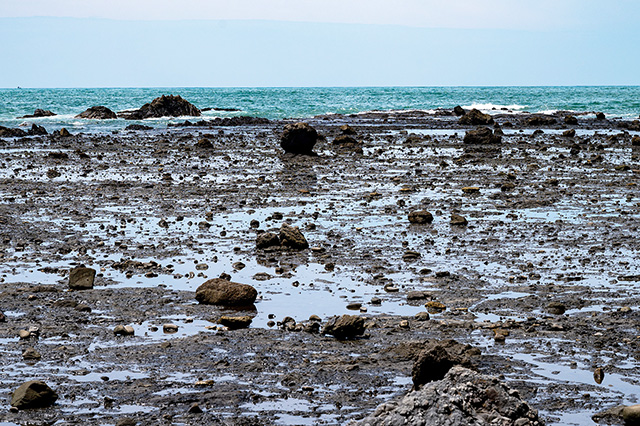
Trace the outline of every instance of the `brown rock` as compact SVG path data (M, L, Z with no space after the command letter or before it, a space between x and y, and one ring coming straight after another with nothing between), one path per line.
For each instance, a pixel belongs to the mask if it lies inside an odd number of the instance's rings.
M94 269L83 267L76 267L70 271L69 280L69 288L72 290L85 290L92 289L94 285L94 281L96 273Z
M623 408L621 414L626 426L636 426L640 425L640 404L636 405L627 406Z
M298 227L293 227L286 223L283 223L280 229L279 237L281 246L299 250L307 249L309 245L306 239L299 229Z
M486 127L480 127L475 130L466 131L463 141L466 144L499 144L502 140L501 136L495 134L490 128Z
M343 315L340 317L332 317L323 328L322 333L332 335L339 340L353 338L363 334L365 330L365 318L353 315Z
M318 138L317 131L306 123L300 122L298 123L286 125L281 136L281 146L286 152L298 154L314 155L313 148Z
M23 384L13 393L11 401L11 406L20 409L27 409L48 407L54 404L58 397L57 393L50 388L47 384L41 381L35 380Z
M256 241L256 246L258 249L262 249L280 245L280 240L277 234L268 232L264 232L257 235Z
M418 389L423 385L430 382L442 379L446 374L454 365L458 365L466 367L471 367L473 363L473 358L481 354L479 349L459 343L453 340L433 340L426 342L416 361L413 366L412 377L414 389Z
M246 328L250 325L252 321L252 317L248 316L222 316L218 321L218 323L227 327L230 329L237 329Z
M418 211L410 212L408 218L410 223L417 224L428 224L433 222L433 216L430 212L423 210Z
M466 112L462 107L458 105L459 106L454 107L453 111L456 116L463 116L467 113Z
M196 299L199 303L204 304L236 306L247 306L251 305L255 302L257 295L257 290L253 287L249 285L232 282L221 278L215 278L207 281L197 288L196 293Z
M454 226L466 226L468 223L467 219L460 215L452 212L451 217L450 224Z
M352 127L347 124L345 124L340 127L340 130L343 135L355 135L356 133L356 132Z

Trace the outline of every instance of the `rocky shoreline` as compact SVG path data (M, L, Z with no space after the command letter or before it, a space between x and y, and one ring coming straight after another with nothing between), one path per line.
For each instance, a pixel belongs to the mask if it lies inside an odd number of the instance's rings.
M481 349L474 373L457 370L448 378L477 374L496 377L538 412L541 424L588 424L598 412L638 402L640 375L637 371L640 302L638 250L640 123L559 111L553 115L499 112L489 115L443 109L433 114L414 111L321 116L306 120L318 141L287 154L294 132L296 120L270 121L250 117L188 123L160 130L137 128L112 134L90 135L0 129L0 265L0 310L5 318L0 333L2 355L0 421L9 424L347 424L371 417L379 405L400 398L411 390L414 366L428 341L450 339ZM195 290L206 281L220 277L256 288L256 305L240 308L198 303ZM11 393L29 380L43 380L58 394L54 406L10 411ZM362 318L362 334L335 337L324 328L345 313ZM69 271L81 265L97 271L92 288L69 290ZM283 229L298 227L308 244L292 247L280 234ZM249 318L250 328L230 326L222 318ZM623 424L619 414L595 416L602 423ZM113 333L119 327L130 326L134 333Z

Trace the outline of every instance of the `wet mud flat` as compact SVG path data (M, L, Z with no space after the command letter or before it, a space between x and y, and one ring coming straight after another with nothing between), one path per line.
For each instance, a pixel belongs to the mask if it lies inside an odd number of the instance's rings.
M527 115L495 114L504 134L500 145L471 146L462 142L467 129L453 117L413 112L328 116L307 120L325 138L316 145L318 156L288 155L279 148L279 136L288 121L236 126L186 127L107 134L5 138L0 143L0 310L7 320L0 324L1 377L0 424L113 424L128 417L142 424L341 424L369 415L378 405L411 389L411 368L423 341L450 338L479 347L483 354L478 369L501 377L535 407L547 424L592 424L591 415L616 405L639 403L640 269L638 240L640 153L628 124L583 115L569 125L562 119L532 122ZM207 279L223 275L255 287L260 295L253 309L236 312L195 302L195 289ZM21 382L41 378L60 394L56 405L46 409L9 412L10 394ZM342 341L312 331L310 315L325 323L330 316L351 313L368 318L365 337ZM300 251L255 248L257 233L278 229L284 221L300 228L312 248ZM93 290L68 291L68 270L81 264L99 271ZM229 330L216 323L221 315L253 316L250 329ZM416 210L428 210L434 218L431 224L411 224L407 215ZM354 128L356 144L334 143L345 123ZM117 325L132 325L135 336L114 336ZM18 330L38 327L40 337L18 338ZM27 347L40 352L40 360L23 360ZM451 225L453 212L467 218L467 226ZM162 325L175 324L178 332L165 333ZM203 413L188 412L195 402Z

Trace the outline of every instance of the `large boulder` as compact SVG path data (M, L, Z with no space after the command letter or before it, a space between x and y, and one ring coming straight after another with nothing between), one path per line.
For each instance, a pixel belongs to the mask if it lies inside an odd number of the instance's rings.
M466 125L485 125L492 124L494 121L492 117L488 114L485 114L480 111L476 109L472 109L472 110L463 115L458 121L459 124Z
M94 281L96 273L94 269L83 267L76 267L70 271L69 280L69 288L72 290L85 290L92 289L94 285Z
M49 110L37 109L36 109L33 114L24 115L24 116L17 118L35 118L44 117L54 116L58 115Z
M301 250L307 249L309 245L306 239L298 227L294 227L286 223L283 223L280 229L279 236L281 246L294 249Z
M454 365L461 365L467 367L472 367L474 357L480 355L480 351L472 346L459 343L454 340L432 340L426 342L417 359L413 366L412 377L414 388L418 389L423 385L432 381L441 380Z
M195 106L180 96L168 95L163 95L144 105L140 109L133 111L125 111L118 114L128 120L142 120L148 118L170 117L189 116L201 116L201 111Z
M286 125L281 136L281 146L286 152L298 154L313 155L313 148L318 138L317 131L306 123L300 122L298 123Z
M117 114L108 108L104 106L93 106L88 109L80 114L79 114L74 118L95 119L117 119Z
M359 422L350 424L364 426L398 426L449 425L486 426L490 425L513 426L539 426L545 424L538 417L537 410L533 409L521 398L519 394L495 377L484 375L472 370L459 366L453 366L442 380L433 382L421 389L412 391L399 400L381 404L374 413Z
M54 404L58 397L57 393L53 390L45 383L41 381L35 380L23 384L13 393L11 401L11 406L20 409L27 409L48 407Z
M475 130L470 130L466 132L463 141L466 144L497 144L501 143L502 139L500 135L495 134L490 128L486 127L480 127Z
M250 285L232 282L221 278L215 278L207 281L201 285L196 289L196 299L199 303L204 304L235 306L250 306L255 302L257 295L257 290Z
M345 314L340 317L332 317L323 328L322 333L332 335L338 339L347 339L356 337L362 335L365 330L365 318L358 316Z

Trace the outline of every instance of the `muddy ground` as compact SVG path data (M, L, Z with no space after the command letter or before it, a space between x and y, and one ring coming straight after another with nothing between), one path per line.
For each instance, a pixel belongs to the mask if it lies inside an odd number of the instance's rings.
M548 425L592 424L591 415L616 405L640 403L640 321L639 154L625 123L578 115L578 124L567 125L559 112L556 124L529 126L526 114L495 114L505 134L501 146L466 146L462 140L466 129L452 116L407 112L318 117L307 121L326 138L316 145L317 157L286 154L279 148L279 135L287 121L237 127L187 127L61 137L45 136L0 140L0 310L7 318L0 326L0 425L90 424L111 425L128 417L141 424L191 425L342 424L369 414L379 404L411 389L411 368L421 342L431 338L451 338L480 347L484 355L478 367L482 372L501 376L537 409ZM202 282L224 273L259 290L255 310L238 312L255 316L250 329L225 330L216 321L229 310L196 304L194 291ZM349 341L279 326L288 315L301 324L316 314L323 320L343 313L360 314L369 320L365 337ZM52 408L10 412L10 395L22 382L41 378L60 394ZM285 220L301 228L312 248L304 251L258 250L255 246L256 232L277 229ZM99 270L94 290L68 291L68 269L82 264ZM356 130L359 148L331 144L345 122ZM407 214L424 209L434 214L433 224L410 225ZM447 308L424 319L426 301L439 301ZM116 325L133 325L135 337L113 336ZM39 361L23 361L22 352L31 346L43 356ZM36 326L41 336L20 340L17 331ZM451 226L452 212L466 217L468 226ZM178 325L178 333L163 333L165 323ZM196 147L203 138L212 142L212 149ZM601 384L593 378L598 367L605 373ZM417 300L407 300L415 290L425 292ZM576 129L575 137L561 136L566 129ZM195 402L204 413L188 413Z

